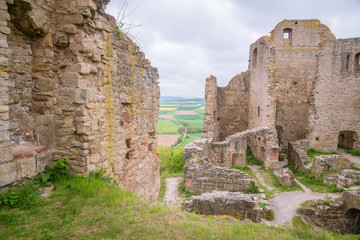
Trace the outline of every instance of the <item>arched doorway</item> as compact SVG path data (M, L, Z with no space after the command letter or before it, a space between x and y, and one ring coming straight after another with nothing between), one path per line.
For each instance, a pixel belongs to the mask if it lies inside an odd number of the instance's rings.
M351 223L349 226L348 232L351 233L356 234L360 234L360 210L355 208L351 208L345 213L345 217L354 223L353 226Z
M339 134L338 139L338 143L339 147L354 149L354 143L355 143L357 139L357 135L356 132L352 131L340 131Z

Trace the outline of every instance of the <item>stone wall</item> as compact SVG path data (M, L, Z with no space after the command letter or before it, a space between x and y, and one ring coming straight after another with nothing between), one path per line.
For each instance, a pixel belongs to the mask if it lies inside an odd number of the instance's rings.
M288 144L288 166L294 169L298 172L308 172L312 165L313 164L310 164L309 158L307 154L308 148L308 142L305 140L300 140L298 141L289 141Z
M301 215L304 219L306 221L324 229L335 232L339 232L343 234L360 234L360 222L359 218L360 216L359 195L357 191L347 191L343 193L342 197L331 201L325 201L321 200L310 202L306 205L297 210L297 213Z
M248 127L248 102L249 98L248 94L249 82L249 72L245 72L234 76L226 87L218 87L217 92L218 115L219 129L219 133L218 140L222 141L228 136L235 134L235 133L245 131Z
M207 192L211 192L212 190L225 191L245 191L253 187L255 181L249 177L246 173L240 171L240 170L223 167L216 166L208 162L207 160L194 158L195 159L187 159L184 168L184 186L190 191L198 194Z
M356 71L355 55L360 52L360 38L353 38L351 39L341 39L329 41L322 45L318 53L318 62L316 82L312 90L312 98L310 98L311 105L309 133L309 141L311 146L321 151L330 152L336 150L339 142L339 137L343 131L348 131L353 132L352 140L354 149L360 149L360 110L359 106L360 98L360 73Z
M87 173L95 169L104 168L110 176L117 178L121 186L150 200L156 200L159 189L159 163L156 153L156 129L159 106L158 70L152 67L139 48L130 38L115 31L115 19L104 13L104 5L102 0L73 0L40 2L29 0L8 0L6 4L0 3L1 14L0 25L1 86L0 111L1 116L0 129L0 152L5 153L0 156L0 175L15 176L6 179L0 176L1 187L42 171L38 160L41 154L50 154L47 162L55 161L64 156L69 157L71 171L77 173ZM15 175L24 168L21 163L23 156L28 156L27 163L32 170L31 174ZM16 156L12 157L10 149Z
M321 151L335 151L338 144L355 149L360 149L359 112L358 108L360 84L360 66L356 59L360 53L360 38L344 39L337 40L328 27L316 19L302 20L282 20L271 32L270 36L264 36L260 38L250 46L249 57L249 70L240 76L245 76L246 90L240 90L235 87L236 80L232 80L227 87L215 89L216 81L212 81L211 87L206 87L206 94L211 94L211 103L207 101L207 105L211 105L214 112L212 120L206 119L204 126L207 132L212 132L211 136L205 134L204 137L211 137L219 142L237 131L244 131L243 123L248 122L248 129L268 126L277 128L278 145L282 154L286 153L289 141L308 139L310 146ZM234 108L228 107L233 98L242 99L242 103Z
M311 169L312 174L317 177L318 177L323 173L331 171L336 171L348 168L350 169L355 167L355 164L348 159L340 155L324 155L320 156L315 156L313 165Z
M217 90L218 90L216 77L212 76L210 76L210 77L206 79L205 94L205 107L204 114L203 127L203 131L202 138L218 138L219 126L218 102L217 95Z
M16 163L9 163L13 158L10 147L10 134L9 129L10 125L9 114L9 89L15 84L10 79L10 70L9 63L10 65L11 52L9 48L8 41L8 37L11 32L8 26L8 22L10 19L10 15L8 12L8 8L7 3L12 1L1 1L0 4L0 163L1 168L0 173L1 185L8 184L15 181L18 177L14 172L16 173Z
M190 212L195 212L200 214L211 215L228 215L240 220L249 219L253 221L259 222L263 218L267 218L272 216L272 212L269 208L263 209L258 206L260 202L254 199L259 199L256 194L246 194L235 192L226 192L214 191L211 193L205 193L198 196L194 196L189 198L186 202L182 204L182 208Z
M260 128L250 129L227 137L224 141L216 142L211 138L206 138L195 141L184 148L185 152L185 161L188 159L195 158L206 159L213 164L219 166L224 166L228 167L235 166L246 166L246 151L247 145L250 145L253 152L256 157L263 161L266 168L274 169L278 169L278 161L279 149L277 143L276 130L272 128L264 127Z

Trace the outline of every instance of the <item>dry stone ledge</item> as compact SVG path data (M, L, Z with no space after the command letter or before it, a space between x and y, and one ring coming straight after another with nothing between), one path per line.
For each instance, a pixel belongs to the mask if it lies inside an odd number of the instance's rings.
M346 185L349 186L353 184L354 184L360 180L360 171L353 170L349 169L343 169L345 170L341 170L336 176L327 178L323 181L328 184L334 183L338 188L344 188Z
M198 194L207 192L211 192L212 190L227 191L245 191L253 187L255 180L250 178L247 174L237 169L233 169L224 167L219 167L212 164L205 160L201 159L188 159L184 167L184 186L190 191Z
M294 176L293 172L290 169L286 168L282 168L284 169L277 170L273 172L279 180L281 185L287 186L291 186L293 185L295 181L294 180Z
M340 155L321 155L323 156L318 156L314 157L314 161L313 166L311 170L312 174L317 177L321 175L321 173L338 170L344 169L351 168L355 167L354 163Z
M313 224L318 227L320 227L329 231L338 232L345 234L360 234L360 208L359 201L360 197L358 191L345 191L341 197L330 201L328 200L325 201L321 200L310 202L304 206L298 209L297 212L307 222Z
M248 219L255 221L260 221L260 219L272 214L272 213L268 205L264 209L258 206L259 201L253 199L259 199L258 194L246 194L239 192L214 191L210 193L204 193L199 196L193 196L189 198L186 202L181 205L183 209L189 212L195 212L199 214L212 215L229 215L239 220Z

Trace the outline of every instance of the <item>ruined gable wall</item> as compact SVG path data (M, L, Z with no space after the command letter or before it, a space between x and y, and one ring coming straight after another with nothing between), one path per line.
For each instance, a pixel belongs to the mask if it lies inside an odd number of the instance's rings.
M312 91L310 118L309 135L310 146L323 151L332 151L337 149L339 132L342 131L352 131L356 132L354 148L360 150L360 145L358 136L360 136L360 73L355 71L355 55L360 52L360 38L354 38L350 39L341 39L328 42L321 47L318 54L318 64L316 82ZM349 56L349 60L347 64L347 56Z
M249 115L248 117L249 121L248 128L250 129L264 126L273 125L275 117L274 110L274 104L272 99L269 94L268 87L270 83L269 81L272 75L271 70L268 65L270 54L269 48L268 46L270 43L267 38L263 37L254 43L250 47L250 52L249 56L250 62L249 66L250 76L249 103Z
M228 85L225 87L218 87L217 92L217 100L219 115L219 141L225 140L225 138L238 132L245 131L248 127L248 104L249 98L248 94L249 84L249 72L244 72L239 74L232 78Z
M255 102L260 106L260 116L264 107L271 108L266 114L269 115L268 119L264 119L265 116L259 118L256 124L266 124L266 122L275 124L279 132L279 136L280 144L286 148L288 140L296 140L305 138L307 134L307 130L310 90L315 78L317 62L316 55L320 43L329 40L334 39L334 37L328 28L317 20L284 20L276 26L269 37L264 37L251 46L250 59L253 59L253 50L256 46L258 50L258 62L263 65L263 69L254 68L252 62L250 70L252 71L250 99L251 104L250 109L250 118L256 119L254 112L256 108ZM289 32L289 38L284 37L285 32ZM266 52L262 51L262 46L266 47ZM267 89L267 93L265 96L265 90L258 90L263 88ZM267 54L267 58L260 56ZM267 77L263 72L267 71ZM266 60L262 64L262 59ZM265 81L268 76L268 82Z
M218 104L218 97L217 99L218 92L217 81L216 77L212 76L210 76L210 77L206 79L205 94L205 107L204 114L203 127L203 131L202 138L212 138L217 139L219 135L219 124L218 119L219 121Z
M10 135L14 147L27 146L26 159L30 177L42 169L37 167L37 156L28 157L38 153L28 150L29 146L42 145L52 154L51 160L57 160L64 155L70 159L70 167L73 172L86 173L95 169L103 168L112 176L118 179L120 185L131 191L135 192L147 199L156 200L159 189L159 163L156 154L156 130L159 94L157 70L151 66L137 46L127 37L115 31L115 20L104 12L102 1L85 0L71 1L55 1L7 0L11 17L8 46L7 50L12 51L8 68L13 80L7 90L18 94L10 94L10 101L4 100L4 112L10 106L10 115L12 123L4 134ZM22 159L0 157L0 172L16 176L11 180L20 180L26 176L20 172L24 170L19 163ZM10 165L15 167L17 171L8 171ZM0 178L1 185L11 183L6 181ZM25 69L21 73L16 69ZM21 124L26 120L29 124Z

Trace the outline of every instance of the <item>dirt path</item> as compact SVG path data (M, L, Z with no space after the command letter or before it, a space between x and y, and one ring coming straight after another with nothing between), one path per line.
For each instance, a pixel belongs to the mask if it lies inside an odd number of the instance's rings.
M166 189L164 198L164 202L167 206L171 206L176 207L180 206L181 200L179 196L178 195L178 185L181 178L180 177L177 177L173 178L167 178L166 181Z
M287 223L291 225L293 217L297 215L296 211L300 206L304 202L308 200L320 199L331 198L336 198L340 196L340 194L327 194L315 193L295 179L296 183L300 185L304 191L298 191L284 192L276 193L274 198L269 200L270 205L274 212L274 219L271 223L283 225ZM249 166L255 174L262 185L269 190L274 190L273 187L266 184L260 173L260 166Z
M267 188L267 189L271 191L275 189L275 188L271 186L266 184L260 173L261 169L260 171L261 166L257 165L248 165L249 168L254 172L261 184L262 185Z
M351 161L357 164L358 165L360 165L360 157L358 156L354 156L350 154L346 153L344 149L338 148L340 149L335 150L339 153L350 160Z

